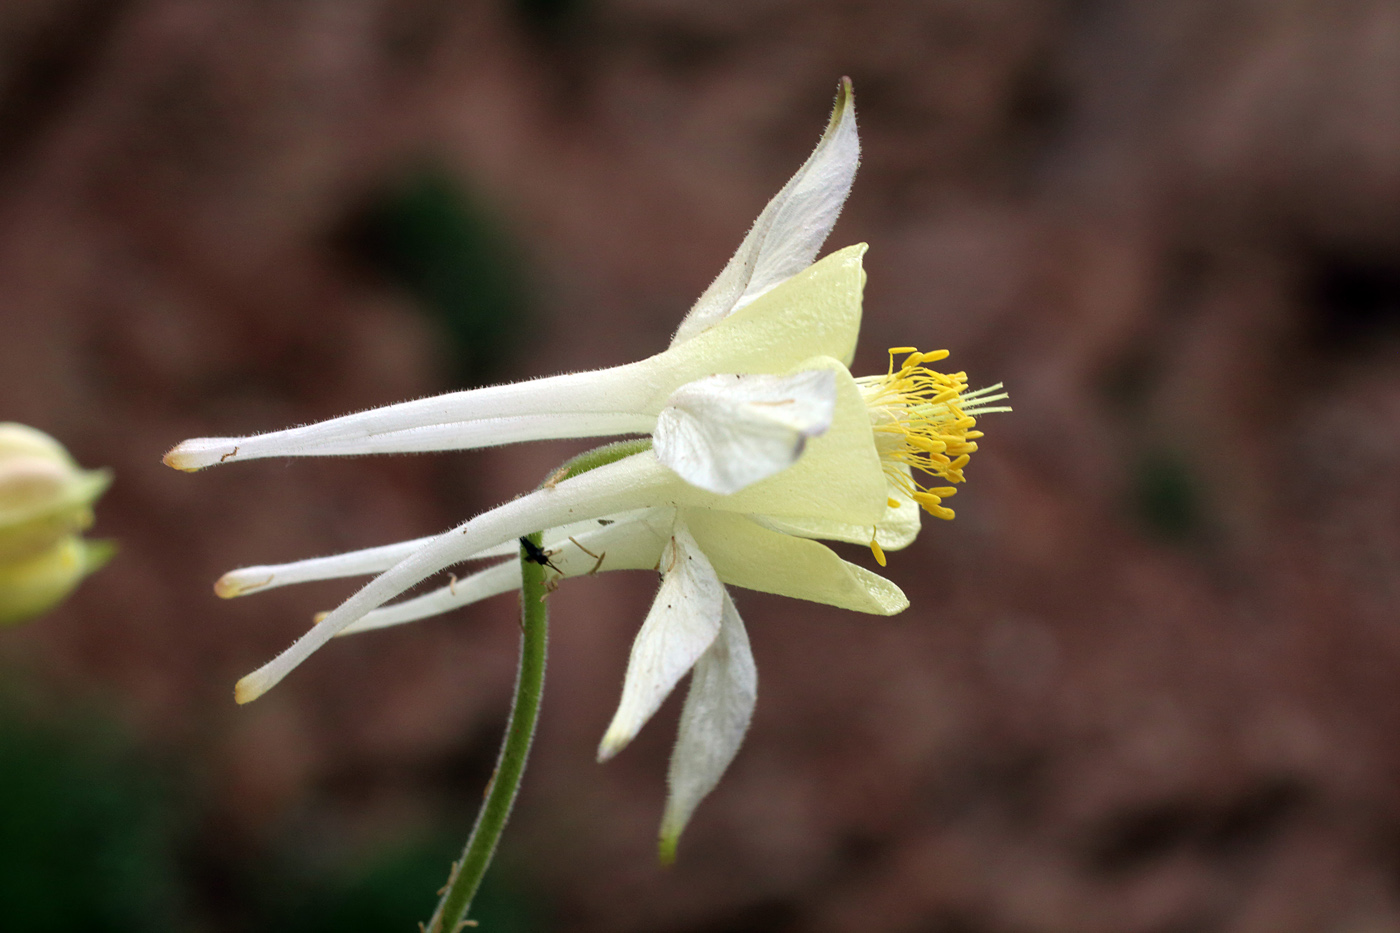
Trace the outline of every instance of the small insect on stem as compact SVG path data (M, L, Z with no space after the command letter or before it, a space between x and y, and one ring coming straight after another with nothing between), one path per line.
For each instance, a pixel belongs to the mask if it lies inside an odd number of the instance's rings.
M533 542L527 537L520 537L519 542L521 547L524 551L526 561L547 567L562 575L562 571L550 560L553 552L547 552Z

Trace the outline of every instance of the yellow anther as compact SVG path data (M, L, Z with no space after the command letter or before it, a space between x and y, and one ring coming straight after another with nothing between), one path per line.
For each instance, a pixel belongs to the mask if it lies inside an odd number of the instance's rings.
M954 493L953 486L943 486L930 490L911 474L910 469L953 483L964 482L963 470L977 448L976 416L985 410L1006 410L989 406L1005 398L999 385L969 393L965 372L942 373L924 365L949 357L948 350L922 352L913 347L892 347L888 373L859 380L869 409L878 447L890 483L932 514L949 520L954 514L940 502ZM896 355L904 355L897 364Z
M887 500L887 508L899 508L901 504L898 500L890 496Z
M870 543L870 549L878 564L882 567L887 565L886 557L883 550L873 537Z
M910 444L930 453L939 454L943 453L948 449L948 444L944 441L928 437L912 435L907 439Z

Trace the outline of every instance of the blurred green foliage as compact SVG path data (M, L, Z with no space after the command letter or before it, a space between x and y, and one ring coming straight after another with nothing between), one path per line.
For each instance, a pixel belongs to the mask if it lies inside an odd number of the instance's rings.
M1155 538L1177 543L1186 543L1200 538L1206 532L1205 492L1200 478L1191 468L1186 458L1172 451L1157 449L1146 453L1140 458L1135 471L1133 492L1135 511L1140 522Z
M407 291L436 320L444 336L443 355L451 377L466 387L495 381L527 331L530 300L524 256L502 223L480 205L452 175L432 165L416 169L383 190L351 222L347 241L356 258Z
M113 728L93 719L21 716L0 700L0 929L8 933L153 933L191 929L223 933L380 933L387 930L411 930L429 915L462 841L449 833L422 840L405 829L403 838L374 852L322 852L320 859L292 845L228 846L222 820L199 808L206 789L191 785L190 768L158 766ZM543 929L539 899L513 887L499 864L487 878L472 915L493 933L531 933ZM466 834L471 815L455 823L452 830Z
M526 29L538 37L556 41L564 39L583 19L586 4L581 0L515 0L514 5L517 16Z
M173 810L155 772L135 758L126 745L102 729L86 727L41 728L7 718L0 721L0 919L0 926L10 933L77 931L84 933L156 933L176 929L181 911Z
M308 874L304 866L282 864L278 879L269 879L261 894L276 896L263 902L263 919L256 929L270 933L379 933L386 930L411 930L415 921L425 921L430 916L453 859L460 855L462 841L444 838L405 843L370 855L367 859ZM498 865L486 878L470 916L493 933L531 933L543 929L531 900L501 880Z

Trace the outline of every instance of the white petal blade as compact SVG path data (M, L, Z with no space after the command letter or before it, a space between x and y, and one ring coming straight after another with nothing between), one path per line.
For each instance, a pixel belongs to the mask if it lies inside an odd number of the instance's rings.
M784 470L800 457L809 438L821 435L830 427L836 403L835 375L830 369L805 371L786 376L762 375L715 375L698 380L678 388L658 417L652 445L658 459L696 487L720 494L730 494Z
M740 307L797 272L812 262L833 227L850 192L859 161L860 150L855 117L853 96L848 79L843 79L828 130L812 157L789 186L786 199L775 216L750 280L736 306Z
M859 159L859 146L850 81L843 77L827 129L809 159L765 207L730 261L689 312L672 340L673 345L689 340L760 294L810 265L833 226L851 187Z
M672 861L679 836L701 800L714 788L738 751L751 720L756 701L757 674L751 648L741 619L727 592L723 594L721 632L694 667L693 676L681 718L668 773L669 794L660 829L660 850L663 863Z
M646 619L635 640L630 655L620 704L601 742L598 752L598 761L606 761L627 745L709 646L719 632L724 591L710 563L682 523L678 523L662 556L663 581Z

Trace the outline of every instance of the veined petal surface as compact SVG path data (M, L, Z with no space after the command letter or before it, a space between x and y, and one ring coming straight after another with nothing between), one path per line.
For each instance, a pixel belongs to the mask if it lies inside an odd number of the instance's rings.
M662 555L662 583L647 617L637 635L630 654L621 701L598 749L598 760L606 761L627 745L716 638L720 629L724 589L708 560L682 522L678 522Z
M787 469L727 496L719 496L691 486L676 503L784 518L827 517L852 524L871 526L885 514L887 484L875 444L864 399L856 382L838 360L817 358L802 362L799 370L828 369L832 374L837 395L831 426L826 432L809 440L803 455Z
M668 771L669 792L660 830L660 849L663 862L672 862L679 837L697 805L715 786L736 755L751 720L756 701L757 673L746 631L730 596L723 592L720 632L695 665Z
M709 376L683 386L674 393L660 414L653 435L653 449L658 459L691 484L714 493L730 494L786 469L803 454L808 438L823 434L830 426L836 403L835 375L830 369L818 369L782 376L763 374Z
M859 161L859 145L850 80L843 77L827 129L808 160L764 208L731 260L690 310L673 339L673 344L683 343L810 264L830 232L849 193Z

